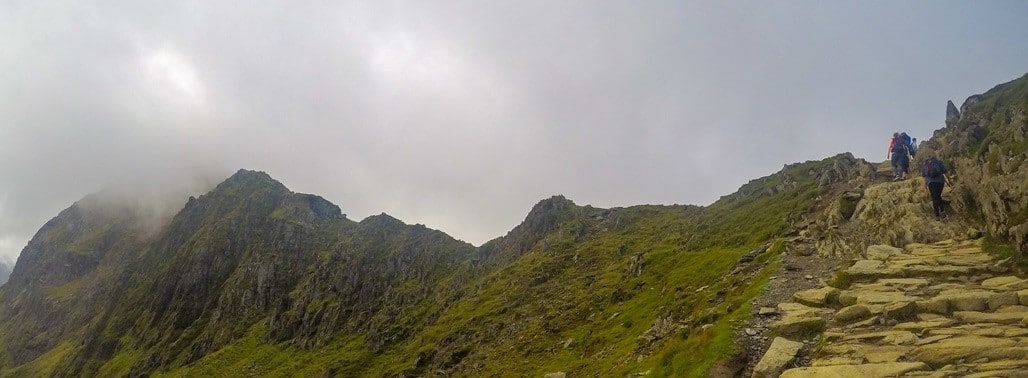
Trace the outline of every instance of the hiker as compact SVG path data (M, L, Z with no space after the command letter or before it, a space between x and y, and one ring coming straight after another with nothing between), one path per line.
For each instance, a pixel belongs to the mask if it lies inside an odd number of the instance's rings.
M905 132L901 132L900 135L903 139L905 143L903 144L906 146L908 154L912 157L915 156L915 150L914 143L917 139L913 139Z
M935 217L940 220L946 217L944 209L945 202L942 198L943 187L950 181L946 175L947 170L945 166L939 159L931 155L922 164L921 172L925 179L926 184L925 188L931 199Z
M909 151L908 144L899 132L895 132L890 142L887 157L891 162L894 175L894 181L905 180L909 169Z

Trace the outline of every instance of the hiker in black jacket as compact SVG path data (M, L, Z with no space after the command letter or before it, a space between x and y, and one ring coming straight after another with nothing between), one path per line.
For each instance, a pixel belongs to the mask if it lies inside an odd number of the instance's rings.
M948 183L947 170L945 166L939 159L934 156L929 156L922 165L921 172L925 179L926 185L926 191L929 195L931 199L936 219L942 219L946 217L944 209L945 203L941 196L943 191L944 186Z

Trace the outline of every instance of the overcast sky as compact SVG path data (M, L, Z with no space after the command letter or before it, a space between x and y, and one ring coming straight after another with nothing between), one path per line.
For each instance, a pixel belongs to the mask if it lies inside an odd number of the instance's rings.
M907 1L897 2L752 1L732 2L650 1L475 1L249 2L245 5L209 1L48 2L0 1L0 256L14 258L43 223L82 197L117 182L137 184L140 191L200 192L242 168L266 171L294 191L322 195L356 220L384 211L408 223L421 223L477 245L504 234L521 221L536 201L560 193L578 203L606 207L642 204L708 204L749 180L776 172L783 164L822 158L846 151L867 159L884 160L889 135L899 129L925 139L943 124L947 99L956 102L1028 73L1028 2Z

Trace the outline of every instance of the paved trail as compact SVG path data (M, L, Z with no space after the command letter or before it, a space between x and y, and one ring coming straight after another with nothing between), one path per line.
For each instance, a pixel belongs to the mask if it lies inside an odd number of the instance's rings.
M981 251L981 240L957 242L951 240L933 244L911 244L902 249L886 246L868 247L865 260L859 260L843 271L852 283L845 289L825 287L795 293L792 302L779 305L781 318L774 324L779 336L754 370L754 376L809 377L1028 377L1028 280L1007 274L992 257ZM788 369L803 344L801 340L814 340L810 366Z

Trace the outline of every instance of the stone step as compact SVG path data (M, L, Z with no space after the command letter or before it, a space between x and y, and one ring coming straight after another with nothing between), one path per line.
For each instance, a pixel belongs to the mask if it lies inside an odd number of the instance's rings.
M854 282L843 289L824 287L797 292L793 297L794 303L779 305L783 316L776 328L781 336L811 339L813 330L820 332L819 345L809 366L785 370L781 377L876 377L1028 376L1028 279L1009 275L994 277L1000 270L993 257L983 252L980 241L961 242L947 241L929 245L911 244L902 249L888 246L869 246L864 258L843 269Z
M927 370L930 368L925 364L920 362L893 362L891 363L863 364L841 365L813 367L798 368L787 370L780 376L784 378L841 378L864 377L883 377L898 376L912 371Z

